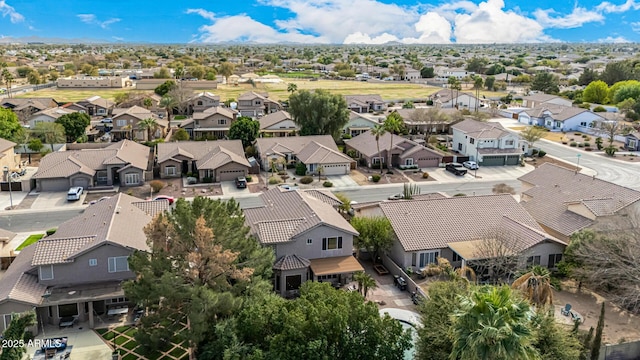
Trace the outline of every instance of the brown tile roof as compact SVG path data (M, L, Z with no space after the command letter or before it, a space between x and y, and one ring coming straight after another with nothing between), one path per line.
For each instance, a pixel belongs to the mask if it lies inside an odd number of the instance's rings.
M5 273L0 282L0 303L8 301L15 301L32 305L39 305L42 299L41 296L46 292L46 286L39 284L37 276L30 274L34 268L31 264L35 251L36 245L34 244L23 249L16 257Z
M375 136L371 134L371 131L367 131L346 141L347 145L364 155L368 157L375 156L378 152L378 145L376 141ZM413 141L394 134L393 141L394 149L400 149L403 153L408 150L410 152L412 148L417 147L421 150L424 149L433 154L434 157L442 157L442 155L423 146ZM386 133L379 138L379 144L380 152L382 152L389 149L391 142L391 133ZM414 149L413 151L419 151Z
M342 205L342 202L330 191L326 190L308 189L309 190L302 190L309 195L313 196L313 197L334 207Z
M47 265L71 262L70 256L95 241L96 237L94 236L84 236L82 237L59 239L52 239L46 238L39 240L36 244L36 250L32 262L33 266Z
M235 110L220 106L212 107L208 108L201 112L193 112L193 120L200 120L205 119L213 115L218 114L224 116L229 119L234 119L237 113Z
M3 152L7 150L16 146L17 144L11 141L1 138L0 139L0 152Z
M260 198L266 206L257 207L244 210L246 224L251 227L252 233L256 235L263 244L269 244L290 241L295 237L313 228L323 225L333 227L352 234L357 235L357 231L330 205L301 190L283 191L277 187L261 194Z
M495 123L483 122L471 119L467 119L453 125L452 126L453 130L458 130L472 137L479 139L497 139L511 134L499 123Z
M244 93L238 97L238 100L252 100L258 98L262 99L263 101L274 102L273 100L269 99L268 98L268 94L266 93L262 93L251 91Z
M75 112L76 111L66 109L62 107L58 107L54 108L48 108L37 112L33 114L33 116L40 115L46 115L54 119L57 119L65 115Z
M350 163L354 160L348 156L314 141L308 144L296 154L297 158L302 162L306 164L323 164Z
M560 97L556 95L552 95L541 93L535 93L537 94L533 94L526 96L522 97L522 99L527 100L529 100L537 102L546 102L552 100Z
M114 106L115 104L113 101L103 98L99 96L93 96L81 101L78 102L82 103L84 102L99 106L103 108L108 109Z
M260 129L265 129L278 123L285 120L292 120L291 116L288 112L284 111L276 111L278 112L271 113L264 116L257 120L260 122Z
M59 178L65 178L77 173L83 173L93 176L97 170L106 170L106 165L111 164L131 165L142 170L146 170L148 166L149 152L149 148L141 144L128 140L124 140L101 149L87 149L66 151L50 153L41 160L39 167L33 177L34 179Z
M52 98L6 98L2 100L2 106L6 108L10 108L16 111L31 107L41 110L43 110L51 107L55 107L59 104Z
M292 255L286 255L277 260L274 264L273 267L274 270L279 270L283 271L292 270L303 269L308 268L311 262L307 259L294 254Z
M284 137L258 138L256 141L257 150L261 153L262 156L270 152L290 152L294 154L297 154L311 142L315 142L335 151L339 151L331 135L313 135L311 136L296 136Z
M210 92L203 92L195 94L194 95L190 100L193 101L201 97L208 98L210 99L219 101L220 100L220 96L218 95L216 95Z
M594 221L568 210L568 205L581 203L585 206L596 216L602 216L611 215L628 206L640 200L640 192L593 177L585 175L563 167L546 163L525 175L521 176L519 180L534 186L522 193L531 198L523 202L524 207L539 223L564 235L569 236L575 232L591 225Z
M359 95L346 95L344 96L347 103L348 104L355 102L365 105L377 103L385 103L381 96L378 94L361 94Z
M506 217L542 232L542 229L536 222L512 196L507 194L495 195L456 197L429 200L384 202L379 205L385 215L389 219L396 234L405 251L413 251L439 249L446 247L448 243L478 239L485 237L487 233L500 227Z
M159 143L157 149L157 159L158 163L162 163L179 155L184 156L197 161L196 165L198 169L215 169L230 162L234 162L249 167L250 165L245 157L244 149L240 140L217 140L215 141L189 141L179 142Z
M135 105L128 108L113 108L112 112L114 120L118 117L127 114L133 117L140 119L140 120L153 117L153 113L149 110L139 106Z
M575 107L566 106L551 104L544 104L535 107L529 110L525 111L525 113L533 117L539 118L544 117L545 112L549 112L554 120L560 121L564 121L585 112L589 112L602 118L603 117L586 109Z

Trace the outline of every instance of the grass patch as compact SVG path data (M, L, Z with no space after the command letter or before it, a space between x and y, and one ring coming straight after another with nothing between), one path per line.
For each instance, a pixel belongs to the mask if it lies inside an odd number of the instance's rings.
M39 240L44 237L44 234L35 234L31 235L21 244L16 248L16 251L19 251L25 248L30 245L35 243Z
M138 346L138 343L134 340L130 341L129 341L122 345L122 347L128 349L128 350L132 350Z
M107 332L102 334L101 335L102 338L108 341L114 340L112 339L117 335L114 332L110 331L107 330ZM107 329L102 329L105 330Z
M124 333L128 330L131 329L131 326L124 325L116 328L113 330L119 333Z
M101 336L102 336L110 330L108 329L104 329L105 328L101 329L96 329L95 331Z
M139 358L138 355L132 354L130 353L122 357L122 360L135 360Z
M180 347L177 347L170 352L169 351L169 355L171 355L177 358L179 358L187 352L186 350Z
M133 338L137 332L137 330L136 328L132 328L123 333L126 335Z
M116 336L115 343L118 345L122 346L125 342L129 341L129 338L124 336L118 336L117 338Z

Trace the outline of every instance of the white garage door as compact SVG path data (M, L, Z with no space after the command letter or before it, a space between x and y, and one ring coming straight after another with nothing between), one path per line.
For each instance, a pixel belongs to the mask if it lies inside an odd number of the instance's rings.
M215 179L219 182L222 181L228 181L235 180L237 177L246 175L246 170L223 170L225 171L220 171L218 174L219 179Z
M348 164L332 164L330 165L323 165L323 169L322 174L325 175L341 175L348 174L350 165Z
M41 191L66 191L70 188L69 180L65 178L61 178L57 179L44 179L40 180Z

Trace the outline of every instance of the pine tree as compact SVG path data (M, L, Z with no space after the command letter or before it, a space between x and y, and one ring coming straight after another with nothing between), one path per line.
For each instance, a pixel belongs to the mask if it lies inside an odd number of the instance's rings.
M596 329L595 334L591 348L591 360L599 360L600 349L602 344L602 337L604 328L605 312L605 304L603 301L602 305L600 315Z

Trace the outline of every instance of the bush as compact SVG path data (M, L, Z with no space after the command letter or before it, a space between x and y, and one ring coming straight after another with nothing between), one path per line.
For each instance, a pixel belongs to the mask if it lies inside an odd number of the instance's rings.
M57 231L57 228L52 228L47 230L46 231L46 235L49 236L53 234Z
M380 169L381 166L381 164L383 169L387 169L387 168L386 164L382 163L384 164L379 163L375 163L371 165L371 169Z
M589 142L585 142L583 143L584 147L590 147L591 144Z
M313 182L313 177L309 176L305 176L300 179L300 183L305 184L309 184Z
M581 136L582 134L578 132L574 133L575 136Z
M281 175L286 175L287 173L285 172L287 171L281 170L277 172L277 174L283 176Z
M214 180L210 177L204 177L202 180L203 183L212 183L213 181Z
M545 156L546 154L547 153L543 150L540 150L538 153L538 157L541 158Z
M606 109L605 108L601 106L598 106L593 109L593 112L606 112Z
M352 138L351 134L342 134L342 139L350 139Z
M270 177L268 181L269 184L272 185L280 183L280 180L276 177Z
M372 175L372 181L375 183L379 182L381 178L381 176L377 174L373 174L375 175Z
M401 165L399 166L401 170L413 169L417 169L419 168L418 165Z
M427 172L423 172L422 177L424 179L428 179L429 177L429 173Z
M333 183L329 181L325 181L324 183L323 181L323 186L326 187L332 187L333 185Z
M537 155L539 151L538 149L532 149L531 153L533 157L534 156Z
M158 193L161 189L165 187L166 184L163 182L159 180L152 180L150 183L150 185L154 193Z
M346 151L346 154L350 157L355 159L357 156L357 152L355 150L351 149L350 149Z
M591 151L594 149L590 147L585 147L584 150L587 151Z
M574 141L570 143L570 147L577 147L578 144Z
M584 146L584 144L582 143L578 143L578 147L581 148L585 147Z
M299 176L305 176L307 171L306 165L301 162L298 162L295 167L295 174Z
M605 153L609 156L614 156L616 151L616 148L614 146L610 146L605 148Z
M458 193L453 195L455 197L462 197L467 195L464 193Z

